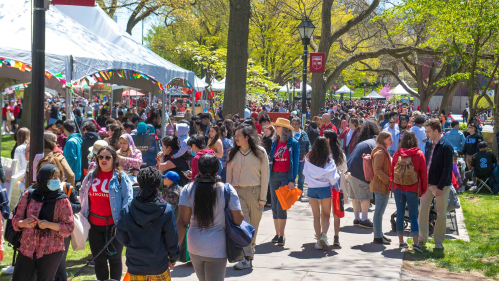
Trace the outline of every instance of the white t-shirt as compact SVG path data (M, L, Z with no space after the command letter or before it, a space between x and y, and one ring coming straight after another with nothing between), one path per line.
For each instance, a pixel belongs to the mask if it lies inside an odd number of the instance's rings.
M192 215L190 221L190 226L187 235L187 241L189 252L195 255L214 258L226 258L225 225L225 214L224 210L225 206L224 191L224 185L220 183L217 187L217 196L216 205L214 209L214 223L209 229L200 229L197 224L197 220L194 216L194 200L197 183L191 183L184 187L181 193L179 201L179 205L190 207L192 210ZM230 197L228 206L229 210L241 210L239 198L235 189L230 184Z
M20 165L21 171L26 170L27 166L27 160L25 157L26 148L26 144L22 144L15 149L14 158L14 159L18 160Z

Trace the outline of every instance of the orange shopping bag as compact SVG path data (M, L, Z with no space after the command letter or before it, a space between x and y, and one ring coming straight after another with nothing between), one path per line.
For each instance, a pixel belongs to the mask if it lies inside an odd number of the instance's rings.
M127 272L123 280L124 281L130 281L130 276L128 272Z
M283 210L288 210L299 198L302 193L303 192L299 189L295 187L293 190L289 190L288 185L284 185L286 186L281 186L277 191L276 189L276 194L279 201Z

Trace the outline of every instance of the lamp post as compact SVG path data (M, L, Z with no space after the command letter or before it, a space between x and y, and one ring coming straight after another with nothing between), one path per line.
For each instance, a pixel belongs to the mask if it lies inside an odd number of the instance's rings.
M296 71L293 71L292 76L293 74L293 92L292 105L292 109L294 109L294 103L295 93L296 79L296 75L297 75Z
M315 28L311 20L306 17L300 24L297 28L300 33L304 47L304 52L302 57L303 61L303 68L302 91L302 111L301 109L302 117L302 124L305 124L307 111L306 104L306 94L307 88L306 90L307 80L307 63L308 51L307 47L310 42L311 37Z

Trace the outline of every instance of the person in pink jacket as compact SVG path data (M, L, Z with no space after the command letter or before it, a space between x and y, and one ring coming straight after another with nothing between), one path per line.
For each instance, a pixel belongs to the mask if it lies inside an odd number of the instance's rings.
M133 171L135 176L138 172L143 162L141 151L137 149L132 138L130 134L122 134L119 139L119 144L120 148L117 152L120 165L124 170L136 169L138 171Z

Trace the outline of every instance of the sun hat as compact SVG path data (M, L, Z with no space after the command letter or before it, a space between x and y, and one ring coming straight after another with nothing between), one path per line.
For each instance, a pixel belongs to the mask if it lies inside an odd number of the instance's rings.
M92 152L93 155L97 155L98 151L103 147L108 145L108 143L106 141L102 140L97 140L92 147L89 148L89 152Z
M295 130L294 129L290 124L290 121L288 119L282 118L277 118L276 122L270 123L274 126L282 127L287 128L291 130Z

